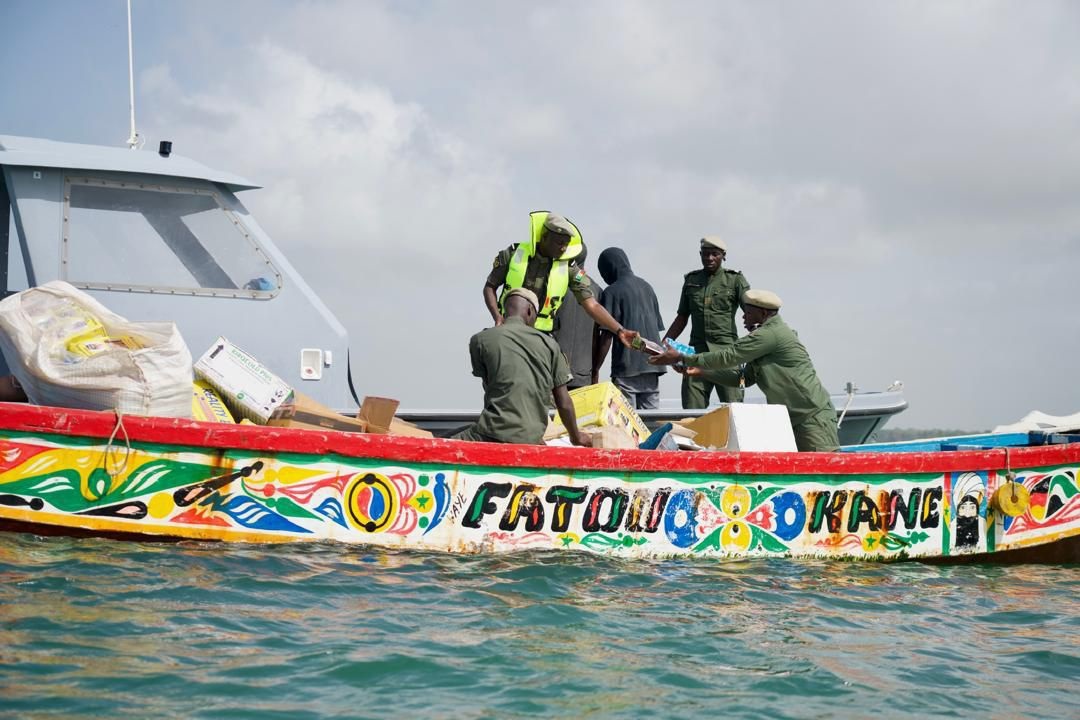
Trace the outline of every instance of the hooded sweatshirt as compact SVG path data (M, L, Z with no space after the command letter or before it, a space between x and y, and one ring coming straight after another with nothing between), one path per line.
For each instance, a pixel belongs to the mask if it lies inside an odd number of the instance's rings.
M658 343L664 327L660 313L657 296L649 283L633 273L629 260L622 249L615 247L603 250L598 259L598 269L607 286L600 296L599 301L622 327L638 331L642 338ZM648 364L647 357L644 353L627 349L615 341L612 345L611 377L631 377L646 374L659 374L665 372L665 368Z

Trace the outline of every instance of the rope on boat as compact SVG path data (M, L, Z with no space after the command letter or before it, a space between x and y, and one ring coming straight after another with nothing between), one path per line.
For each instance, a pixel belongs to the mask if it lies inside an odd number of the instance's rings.
M106 472L110 477L115 478L125 472L129 463L131 451L131 445L129 436L123 421L123 414L118 409L114 410L116 417L116 423L109 437L103 456L103 466ZM125 445L125 452L122 465L114 472L109 468L109 458L110 452L118 454L119 450L113 448L113 444L118 432L122 432ZM113 466L117 463L114 459Z
M853 383L849 382L846 384L847 400L843 409L837 422L837 430L841 427L843 421L857 391L856 387Z
M1003 448L1005 455L1005 478L1011 487L1011 501L1015 504L1018 500L1016 488L1015 475L1011 470L1009 447L1007 446Z

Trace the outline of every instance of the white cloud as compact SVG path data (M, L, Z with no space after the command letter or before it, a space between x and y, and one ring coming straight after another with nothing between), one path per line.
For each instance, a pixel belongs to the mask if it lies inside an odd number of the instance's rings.
M265 41L254 48L246 66L230 82L186 92L169 79L167 69L156 68L146 74L144 84L159 125L212 158L217 158L262 182L267 187L250 202L282 236L306 237L318 226L320 244L346 251L357 246L405 249L416 245L400 243L403 237L433 236L447 227L482 222L477 206L507 193L498 165L477 148L467 147L460 140L441 130L418 104L398 101L385 88L326 72L301 55Z

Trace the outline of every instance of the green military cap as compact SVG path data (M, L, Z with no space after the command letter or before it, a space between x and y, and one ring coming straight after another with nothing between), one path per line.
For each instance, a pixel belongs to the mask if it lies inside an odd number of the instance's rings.
M726 252L727 250L726 244L724 240L718 236L713 235L700 238L700 249L717 249Z
M575 228L567 219L560 215L549 212L544 222L544 227L549 231L571 237L575 234Z
M776 294L768 290L750 289L743 293L742 299L744 304L753 306L769 310L780 310L782 303L781 298Z
M537 296L533 291L525 288L515 288L510 290L507 296L507 301L510 297L517 296L522 297L530 303L538 313L539 309L539 304Z

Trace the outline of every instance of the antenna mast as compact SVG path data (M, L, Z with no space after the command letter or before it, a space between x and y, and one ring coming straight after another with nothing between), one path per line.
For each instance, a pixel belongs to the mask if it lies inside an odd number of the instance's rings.
M141 141L140 137L136 131L135 118L135 104L133 70L133 50L131 16L131 0L127 0L127 20L128 42L129 78L129 96L130 118L130 133L127 143L132 150L137 149Z

